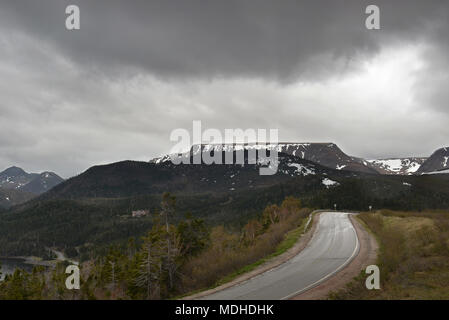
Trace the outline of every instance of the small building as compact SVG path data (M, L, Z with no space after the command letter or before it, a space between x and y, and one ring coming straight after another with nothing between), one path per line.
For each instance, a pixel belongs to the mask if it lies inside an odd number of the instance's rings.
M137 211L132 211L132 217L136 217L136 218L145 216L149 215L149 210L135 210Z

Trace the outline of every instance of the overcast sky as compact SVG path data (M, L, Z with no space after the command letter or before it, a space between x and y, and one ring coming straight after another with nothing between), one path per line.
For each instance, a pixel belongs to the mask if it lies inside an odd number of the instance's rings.
M223 0L193 1L39 0L0 0L0 170L15 164L29 171L54 171L66 178L84 171L90 166L128 159L147 160L169 151L173 145L169 138L171 131L177 128L191 129L193 120L201 120L204 128L278 128L280 140L304 142L335 142L348 154L369 158L430 155L438 147L449 146L449 1L335 1L265 1ZM81 30L69 31L65 29L65 7L70 4L78 5L81 12ZM365 8L369 3L380 6L381 30L367 30Z

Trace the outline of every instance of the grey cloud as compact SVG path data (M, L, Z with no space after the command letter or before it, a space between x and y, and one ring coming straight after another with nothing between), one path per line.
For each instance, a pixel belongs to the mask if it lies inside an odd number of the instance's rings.
M381 8L383 34L379 36L366 30L364 25L366 1L239 1L235 0L225 1L120 1L54 0L36 1L28 0L2 3L3 20L43 40L52 42L56 48L72 59L87 66L103 65L101 72L109 73L125 66L144 69L163 77L191 77L210 78L224 76L266 77L286 81L306 75L305 79L311 79L344 69L354 57L370 55L377 51L385 33L390 37L428 37L428 29L435 25L447 30L447 13L449 4L441 1L375 1ZM80 5L81 13L81 30L77 32L67 32L64 27L64 9L68 3ZM438 41L448 41L440 34Z

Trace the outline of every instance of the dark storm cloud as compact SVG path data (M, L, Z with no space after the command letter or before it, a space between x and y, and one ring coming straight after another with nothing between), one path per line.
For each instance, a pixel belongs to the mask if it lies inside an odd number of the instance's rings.
M279 128L282 140L332 141L340 144L345 151L360 156L381 157L429 154L436 148L449 143L449 116L447 83L449 78L449 1L338 1L264 1L200 1L34 0L0 1L0 168L18 164L29 170L54 170L66 176L74 175L92 165L125 159L146 160L170 149L169 132L175 128L190 128L192 120L202 119L209 128ZM381 10L381 30L371 32L365 28L365 9L368 4L377 4ZM70 4L79 5L81 12L81 31L65 30L65 7ZM377 61L374 67L366 66L373 61ZM387 79L376 79L386 75Z
M405 38L424 37L436 37L435 41L447 41L446 35L449 3L442 1L268 1L263 0L251 1L127 1L107 0L29 1L9 1L1 6L7 23L46 41L50 41L65 54L85 65L104 66L103 72L109 72L125 66L142 68L162 76L212 77L217 76L239 76L270 77L282 80L295 78L303 74L310 78L341 70L352 59L360 55L370 55L376 52L383 38L400 36ZM381 7L383 33L370 32L364 27L365 9L372 2ZM68 4L77 4L81 11L81 31L69 33L64 29L65 8Z

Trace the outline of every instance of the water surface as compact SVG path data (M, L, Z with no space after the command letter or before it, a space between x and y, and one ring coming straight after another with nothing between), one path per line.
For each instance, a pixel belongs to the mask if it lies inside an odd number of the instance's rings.
M0 282L8 273L8 275L13 274L15 270L19 268L23 270L25 270L29 272L33 270L33 265L27 264L23 262L26 260L20 259L0 259L0 264L1 268L0 272L2 273L0 276Z

